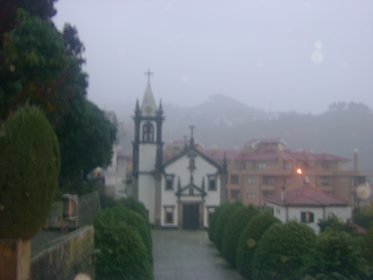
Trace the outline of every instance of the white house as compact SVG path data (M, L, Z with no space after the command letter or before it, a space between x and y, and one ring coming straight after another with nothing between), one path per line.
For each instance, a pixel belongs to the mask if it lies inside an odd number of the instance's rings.
M273 215L284 223L294 220L308 225L317 233L319 232L319 228L318 224L319 220L327 219L328 217L333 215L339 218L341 221L346 222L350 220L352 216L352 209L346 202L327 194L316 188L309 185L305 185L299 188L274 194L265 198L265 205L273 211Z
M149 79L151 72L147 71L148 82L141 105L137 101L134 116L134 129L132 179L132 183L134 196L145 205L149 213L149 222L155 226L194 229L207 227L209 215L221 204L225 190L225 185L221 182L224 169L197 149L193 137L193 129L189 143L186 143L180 154L166 162L163 161L163 146L162 129L164 118L161 102L157 107L152 91Z

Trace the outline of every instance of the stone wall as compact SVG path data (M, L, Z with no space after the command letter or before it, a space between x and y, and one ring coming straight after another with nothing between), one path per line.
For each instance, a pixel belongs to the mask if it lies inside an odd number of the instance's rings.
M93 261L94 239L94 231L93 226L85 226L65 235L51 246L32 257L31 272L31 279L38 280L48 280L52 279L57 280L73 280L76 274L83 272L89 275L94 279L94 265Z

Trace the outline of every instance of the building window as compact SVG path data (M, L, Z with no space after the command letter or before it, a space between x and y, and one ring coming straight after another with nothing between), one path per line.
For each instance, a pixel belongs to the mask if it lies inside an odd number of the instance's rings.
M267 168L267 164L264 162L259 162L257 166L258 170L266 170Z
M165 216L164 220L165 224L173 224L174 222L174 206L165 206L164 208L165 212Z
M142 137L143 142L148 143L153 143L154 141L154 126L151 122L147 121L143 126Z
M273 185L275 182L275 178L271 176L264 176L263 179L263 184L268 185Z
M216 191L217 188L216 175L208 175L208 190L211 191Z
M281 213L281 209L280 208L276 208L276 215L280 215Z
M251 200L255 200L256 196L256 194L255 193L251 193L251 191L248 195L248 199Z
M237 175L231 175L230 178L230 183L233 184L239 184L239 176Z
M166 183L165 190L169 191L174 189L174 175L166 175Z
M256 176L249 176L248 179L248 183L249 185L253 185L256 184Z
M304 223L314 223L314 213L307 211L303 212L301 212L301 222Z
M320 181L321 185L325 186L330 185L330 178L325 176L321 176L323 177L320 177Z
M246 162L242 161L241 161L239 162L238 163L238 169L241 170L246 170Z

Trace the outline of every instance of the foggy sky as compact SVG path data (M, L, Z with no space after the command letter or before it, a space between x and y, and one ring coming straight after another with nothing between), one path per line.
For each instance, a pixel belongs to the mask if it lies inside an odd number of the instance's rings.
M367 0L200 0L59 0L56 6L58 13L54 20L59 28L66 22L76 26L86 47L85 56L87 60L86 69L89 75L89 98L103 108L115 111L134 106L135 100L142 97L146 84L145 72L149 67L154 73L151 82L156 99L163 102L187 106L199 104L215 93L230 96L250 106L271 111L323 112L334 101L361 101L373 108L373 1Z

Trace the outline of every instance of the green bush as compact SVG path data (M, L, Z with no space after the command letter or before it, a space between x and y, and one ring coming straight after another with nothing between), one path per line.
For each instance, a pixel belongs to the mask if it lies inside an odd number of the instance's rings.
M281 222L275 218L269 213L259 213L252 218L247 225L240 236L237 247L236 263L237 269L240 273L245 279L252 279L253 264L255 253L259 243L262 236L265 232L272 224Z
M307 264L307 266L304 273L317 279L339 280L340 279L351 279L358 280L367 279L365 274L366 264L362 255L358 237L352 236L351 234L341 231L330 230L324 232L318 236L314 253Z
M253 280L260 280L276 279L280 280L284 279L291 280L299 280L300 271L311 253L311 249L314 248L316 241L316 236L312 229L306 225L295 222L291 222L287 224L273 224L263 235L258 245L253 264Z
M220 212L217 218L216 225L215 234L214 232L215 238L215 244L219 251L222 252L222 247L224 234L227 227L227 224L229 220L231 215L234 211L240 207L245 207L241 204L237 203L227 203L229 204L224 204L221 208Z
M211 216L209 221L208 230L208 236L210 241L214 243L215 243L215 235L217 220L217 216L218 218L221 208L221 206L218 206L215 210L213 214Z
M249 206L250 207L239 208L234 211L230 217L223 237L222 252L224 256L228 263L234 267L236 267L236 252L239 239L240 236L246 226L250 221L253 216L259 212L253 207Z
M145 207L143 203L133 198L127 198L119 201L118 203L122 204L126 207L140 214L149 225L149 218L148 211Z
M60 166L60 157L58 140L51 126L40 110L35 107L27 105L17 111L12 115L0 127L0 199L0 238L16 238L29 239L38 232L43 225L48 215L53 198L58 186L58 181Z
M124 221L138 230L141 237L142 237L143 241L149 252L149 255L151 258L152 254L152 241L150 229L147 222L145 220L139 213L132 210L122 205L119 204L110 209L115 215L117 220L120 221Z
M152 265L148 257L148 253L143 241L136 229L124 222L114 223L107 223L103 220L98 219L95 224L95 247L101 251L96 260L96 279L103 279L111 280L118 279L131 279L135 280L140 279L152 279Z

